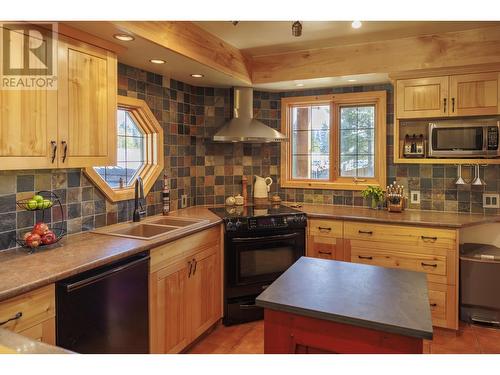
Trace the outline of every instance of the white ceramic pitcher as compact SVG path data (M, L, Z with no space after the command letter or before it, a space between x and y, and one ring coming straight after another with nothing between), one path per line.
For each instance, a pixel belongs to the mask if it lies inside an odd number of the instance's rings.
M273 181L271 177L267 177L265 178L255 175L255 181L253 194L254 198L268 198L268 194L270 190L270 186L272 185Z

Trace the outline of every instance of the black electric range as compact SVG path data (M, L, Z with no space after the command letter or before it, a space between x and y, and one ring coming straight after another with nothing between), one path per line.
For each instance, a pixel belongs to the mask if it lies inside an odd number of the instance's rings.
M255 305L255 298L298 259L305 254L305 230L307 223L307 216L302 212L282 205L261 207L255 206L238 206L211 208L209 209L224 220L225 233L224 276L224 324L229 325L246 322L263 318L263 309Z

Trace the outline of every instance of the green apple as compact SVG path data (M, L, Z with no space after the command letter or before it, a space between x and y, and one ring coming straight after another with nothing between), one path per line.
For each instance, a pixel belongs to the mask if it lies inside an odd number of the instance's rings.
M43 196L39 195L34 195L32 199L36 201L37 202L43 202L44 198Z
M42 205L44 209L49 208L52 206L52 202L50 200L46 199L44 199L42 203Z
M39 201L41 202L37 202L37 209L43 209L44 207L43 201Z
M36 200L32 199L30 199L26 204L26 208L29 210L33 210L37 209L38 203Z

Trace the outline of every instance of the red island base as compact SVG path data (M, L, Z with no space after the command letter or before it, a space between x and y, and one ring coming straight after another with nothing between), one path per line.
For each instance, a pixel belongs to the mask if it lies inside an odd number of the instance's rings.
M264 354L423 354L423 339L397 334L384 332L373 329L363 328L347 324L312 318L290 313L265 309L264 316Z

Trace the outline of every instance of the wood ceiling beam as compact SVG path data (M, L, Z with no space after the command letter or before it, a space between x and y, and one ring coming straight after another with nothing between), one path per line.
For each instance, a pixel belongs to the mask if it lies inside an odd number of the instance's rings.
M125 21L123 22L112 22L118 27L131 33L207 66L236 78L247 84L251 84L251 77L248 65L248 60L240 50L217 37L191 22L155 21Z
M372 73L392 73L405 71L470 65L500 63L500 26L484 28L381 41L347 45L340 45L335 47L277 54L264 56L255 56L251 58L252 80L254 84L359 74Z

